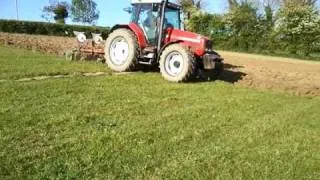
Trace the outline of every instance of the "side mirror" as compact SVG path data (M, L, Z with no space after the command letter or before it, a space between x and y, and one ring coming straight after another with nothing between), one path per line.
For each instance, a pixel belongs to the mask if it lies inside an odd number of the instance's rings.
M130 7L126 8L123 9L123 10L128 13L131 14L132 12L132 8Z

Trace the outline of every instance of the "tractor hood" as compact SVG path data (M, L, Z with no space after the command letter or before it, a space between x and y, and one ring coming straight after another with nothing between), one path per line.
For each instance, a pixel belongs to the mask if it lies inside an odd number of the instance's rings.
M211 50L212 48L212 42L206 37L196 33L185 31L184 31L177 29L168 28L167 30L167 34L165 39L165 43L167 43L181 41L181 43L188 47L188 48L192 49L193 52L200 57L204 55L205 54L207 50Z

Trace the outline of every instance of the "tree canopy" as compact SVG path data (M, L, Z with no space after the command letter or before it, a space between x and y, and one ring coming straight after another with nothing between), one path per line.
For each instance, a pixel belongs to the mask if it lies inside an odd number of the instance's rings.
M71 10L72 14L72 18L74 22L79 22L85 24L94 24L99 17L99 12L97 9L97 3L92 0L72 0L72 5Z
M41 16L48 21L49 21L52 19L54 19L57 23L61 23L63 24L65 23L65 19L69 16L69 13L70 5L66 2L65 1L61 2L54 1L49 4L50 5L44 6L42 10L44 14Z
M213 39L216 46L223 49L247 51L251 52L280 53L299 54L305 56L309 56L313 53L320 54L320 18L319 7L317 7L317 0L228 0L229 8L225 14L212 14L196 8L194 1L185 0L191 4L183 5L194 10L188 22L188 29L203 34Z

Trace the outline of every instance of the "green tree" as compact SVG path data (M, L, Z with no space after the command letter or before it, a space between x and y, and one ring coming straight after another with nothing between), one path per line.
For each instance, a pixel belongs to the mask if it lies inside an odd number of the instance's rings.
M197 12L199 13L193 15L190 20L189 23L189 27L191 31L204 35L208 37L213 40L214 40L214 45L220 47L226 41L227 33L224 22L223 21L223 16L218 14L212 14L205 12Z
M204 13L199 12L199 13L193 15L190 20L189 23L189 29L194 32L196 32L203 35L209 36L211 33L211 29L212 25L213 15L208 13L202 12Z
M227 29L229 33L229 38L227 46L232 47L246 51L255 46L261 36L262 26L259 21L259 17L257 13L257 9L254 4L248 1L240 1L242 2L235 1L231 1L232 5L230 7L229 12L225 15L224 20Z
M190 12L194 10L198 10L203 9L206 7L207 3L207 1L205 0L176 0L176 2L182 6L182 9L184 13Z
M207 4L207 1L205 0L176 0L176 2L180 5L181 5L184 16L184 22L186 29L191 30L189 23L189 20L194 16L198 16L200 11L206 8Z
M274 33L273 33L275 21L275 12L280 6L281 2L280 1L282 0L261 0L262 9L260 9L260 12L263 12L259 19L260 28L261 28L259 33L260 35L259 40L256 45L256 50L261 51L270 52L274 53L274 51L278 48L274 40Z
M54 3L50 3L50 5L46 6L44 6L42 10L44 14L41 16L48 21L49 21L52 19L53 19L57 22L55 23L60 23L65 24L65 19L69 16L69 12L70 6L67 2L52 2Z
M302 4L301 3L299 7L295 2L291 2L284 5L280 10L278 14L278 18L275 29L278 35L279 39L290 52L295 54L298 50L303 52L307 57L313 50L318 49L319 51L320 39L320 18L319 13L314 6L307 4Z
M317 0L282 0L285 5L295 4L296 5L308 5L312 6L316 4Z
M261 0L261 4L262 4L265 17L266 22L270 25L272 26L274 23L275 22L274 15L275 10L279 7L281 2L280 1L282 0Z
M94 24L99 17L99 12L97 9L97 3L92 0L72 0L72 5L71 10L74 23L75 22L80 22L86 24Z

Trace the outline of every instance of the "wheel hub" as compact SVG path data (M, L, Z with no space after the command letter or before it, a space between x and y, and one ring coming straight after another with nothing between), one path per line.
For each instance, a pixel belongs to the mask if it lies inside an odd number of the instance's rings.
M121 37L119 37L112 41L110 48L110 57L112 62L117 65L121 65L125 63L128 57L129 53L129 45L125 39Z
M172 76L176 76L180 74L182 72L183 68L183 59L182 55L178 52L172 52L166 57L165 64L165 70L168 74Z

